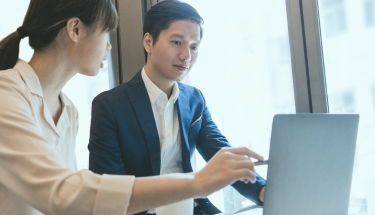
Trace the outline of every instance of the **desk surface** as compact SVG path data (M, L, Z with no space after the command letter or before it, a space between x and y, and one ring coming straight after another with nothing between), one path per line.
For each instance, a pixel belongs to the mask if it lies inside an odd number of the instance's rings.
M236 213L236 215L262 215L263 213L263 208L257 208L247 211L245 211L240 213Z
M263 213L263 208L258 206L252 205L251 206L247 206L242 208L243 209L239 209L229 212L222 213L221 215L262 215Z

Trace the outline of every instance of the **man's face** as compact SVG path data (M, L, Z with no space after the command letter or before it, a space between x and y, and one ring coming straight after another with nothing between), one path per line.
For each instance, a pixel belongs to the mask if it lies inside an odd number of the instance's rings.
M161 31L158 40L152 42L152 44L147 51L148 55L147 63L152 67L155 73L161 78L166 81L180 81L186 76L195 63L198 56L198 48L200 41L200 26L195 22L188 20L179 20L171 23L169 28Z

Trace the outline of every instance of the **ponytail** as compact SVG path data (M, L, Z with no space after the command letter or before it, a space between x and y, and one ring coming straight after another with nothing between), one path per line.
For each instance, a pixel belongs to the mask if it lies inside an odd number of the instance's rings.
M22 38L20 34L16 31L0 41L0 70L5 70L13 68L16 64L19 57L19 50L20 42Z
M118 22L118 15L115 7L111 0L31 0L28 10L23 23L21 27L7 37L0 41L0 70L6 70L14 67L19 57L19 48L21 39L27 36L29 37L29 45L36 51L40 51L47 47L53 42L60 31L65 27L67 22L70 18L77 17L88 27L94 29L98 27L102 28L103 32L116 29Z

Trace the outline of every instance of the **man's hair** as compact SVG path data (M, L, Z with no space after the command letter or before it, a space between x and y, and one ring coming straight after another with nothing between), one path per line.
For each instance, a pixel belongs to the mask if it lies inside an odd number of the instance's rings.
M177 0L165 0L150 8L149 11L145 14L143 26L143 37L147 32L152 36L154 45L156 43L159 37L161 31L169 28L172 22L180 20L189 20L195 22L199 25L200 29L200 40L203 35L203 30L201 25L203 24L203 19L198 13L195 8L188 4ZM147 60L147 52L145 51L146 62Z

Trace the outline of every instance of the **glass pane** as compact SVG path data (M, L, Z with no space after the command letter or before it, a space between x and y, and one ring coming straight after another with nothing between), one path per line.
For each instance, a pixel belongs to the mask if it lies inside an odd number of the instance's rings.
M185 82L197 87L202 91L214 120L223 134L227 137L232 146L246 146L268 158L272 121L274 115L280 113L295 113L295 107L291 66L286 8L285 0L267 0L263 1L249 0L216 1L211 0L184 0L196 8L204 20L204 36L200 47L198 60ZM244 198L230 187L228 187L208 197L220 209L227 212L253 203ZM200 169L206 164L198 153L196 153L196 169ZM267 167L261 167L256 171L266 178Z
M360 121L352 183L349 211L349 214L375 214L375 172L373 168L375 161L375 66L375 0L319 0L319 9L326 78L329 109L329 113L356 113L360 114Z
M89 140L90 131L91 115L91 108L92 100L100 93L104 91L109 90L108 61L103 61L104 68L100 70L99 75L91 77L78 74L71 79L65 86L63 89L63 91L74 104L78 110L79 114L79 131L77 135L76 147L76 151L77 165L78 169L88 169L89 152L87 147Z
M21 26L27 11L30 0L18 0L16 1L0 1L0 18L1 22L0 29L0 40L1 40L10 34L17 30L17 28ZM20 47L20 52L19 57L27 62L31 59L33 52L32 48L28 44L28 38L24 38L21 42Z
M84 76L79 74L72 78L63 89L63 91L75 105L79 112L79 131L77 137L76 153L78 169L88 169L88 153L87 146L89 139L89 134L91 114L91 103L94 97L101 92L109 89L108 70L107 61L104 62L104 67L97 76L93 77ZM0 20L7 20L1 22L0 29L0 40L7 36L21 26L29 4L31 0L18 0L16 1L0 1ZM26 38L21 41L20 50L20 58L28 62L32 58L33 52L28 43L28 38Z

